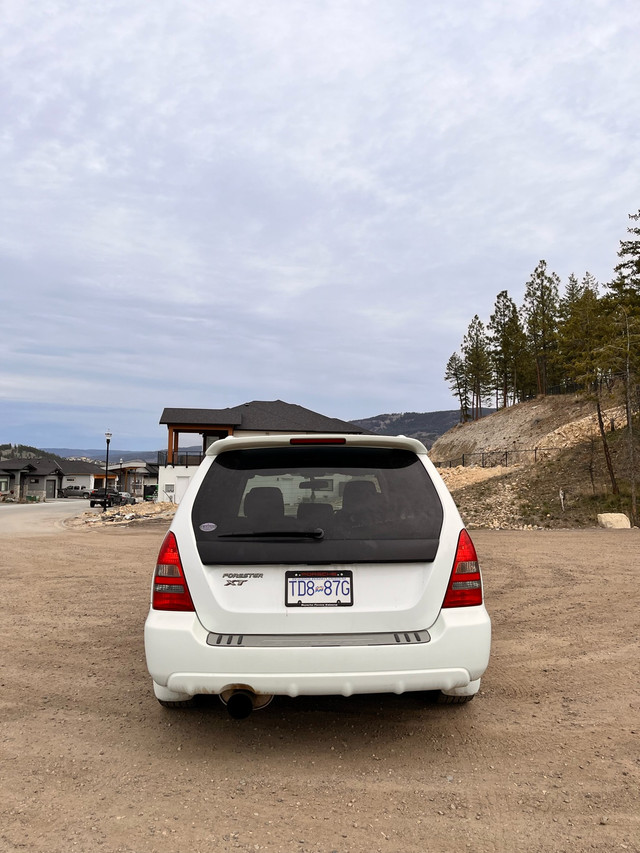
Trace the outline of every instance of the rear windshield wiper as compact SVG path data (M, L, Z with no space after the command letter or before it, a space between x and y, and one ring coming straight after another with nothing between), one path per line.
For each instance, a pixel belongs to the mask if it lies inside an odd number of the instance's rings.
M316 528L312 530L295 531L297 530L242 531L219 534L217 538L265 538L316 539L318 540L324 538L324 530L321 528Z

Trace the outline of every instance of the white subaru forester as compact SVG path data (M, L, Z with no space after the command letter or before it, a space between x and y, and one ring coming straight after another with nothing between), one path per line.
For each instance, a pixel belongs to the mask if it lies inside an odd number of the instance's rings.
M447 489L420 442L409 438L371 435L280 435L222 439L211 446L180 504L160 551L152 582L151 607L145 626L146 659L157 699L168 708L186 705L198 694L218 694L235 718L267 705L273 696L436 691L443 702L464 703L475 696L490 656L491 630L475 548Z

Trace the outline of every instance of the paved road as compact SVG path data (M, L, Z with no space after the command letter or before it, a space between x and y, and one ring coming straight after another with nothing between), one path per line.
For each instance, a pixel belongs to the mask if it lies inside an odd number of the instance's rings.
M64 528L63 524L64 520L91 510L87 500L71 499L58 499L39 503L14 504L10 503L0 503L0 536L10 534L14 536L30 536L48 535L54 532L62 532Z

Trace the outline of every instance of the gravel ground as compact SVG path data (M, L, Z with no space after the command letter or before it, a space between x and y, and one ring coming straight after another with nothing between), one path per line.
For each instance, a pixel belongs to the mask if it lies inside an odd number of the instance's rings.
M638 593L633 581L640 544L640 531L473 531L484 569L487 601L495 625L492 660L479 695L467 706L440 708L421 695L278 699L241 723L231 720L214 696L187 712L166 711L154 701L144 663L142 636L152 568L168 521L162 519L127 526L83 527L31 538L3 535L3 593L1 699L0 850L56 853L70 850L127 853L241 851L423 853L428 850L529 851L533 853L640 850L640 708L638 652Z

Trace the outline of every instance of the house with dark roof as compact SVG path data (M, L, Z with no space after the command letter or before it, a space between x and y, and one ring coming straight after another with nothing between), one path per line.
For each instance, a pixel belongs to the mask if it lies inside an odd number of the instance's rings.
M91 490L95 485L104 485L104 469L94 463L76 460L66 460L57 461L49 457L31 457L29 458L16 458L0 460L0 500L12 500L16 501L53 499L58 496L60 490L68 486L77 486L81 489ZM109 478L115 484L116 474L109 471Z
M63 469L64 475L62 479L61 487L77 486L80 489L90 490L97 487L104 487L104 468L98 464L84 460L65 459L59 465ZM116 483L116 473L112 471L110 465L109 478L109 487L115 487Z
M367 431L349 422L329 417L297 405L278 400L274 401L254 401L224 409L164 408L159 424L166 424L168 431L168 445L166 453L159 454L158 489L158 500L179 502L191 478L209 446L218 439L233 435L250 436L254 435L301 434L326 434L339 433L360 434ZM181 438L183 443L189 440L190 448L180 450Z
M56 497L64 472L57 462L50 458L13 458L0 461L0 499L18 501L51 499Z

